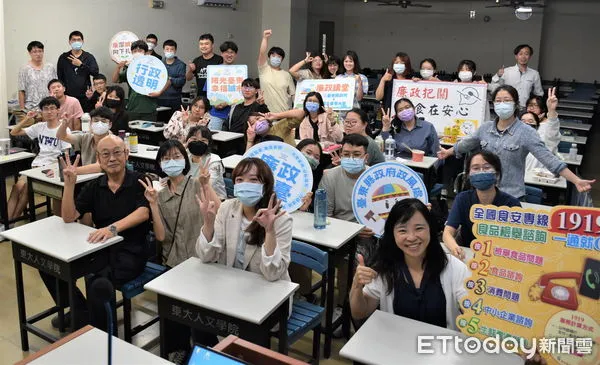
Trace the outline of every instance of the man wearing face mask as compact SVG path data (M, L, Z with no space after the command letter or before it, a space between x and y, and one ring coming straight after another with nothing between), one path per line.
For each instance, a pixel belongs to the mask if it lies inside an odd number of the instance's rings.
M57 132L57 138L72 145L75 151L80 151L81 159L80 157L81 165L76 169L78 174L85 174L101 172L101 168L96 159L96 148L100 140L109 135L114 114L108 107L99 107L90 112L91 121L90 126L90 133L85 133L73 134L68 132L68 123L65 121L62 122Z
M66 88L66 94L73 97L77 98L83 106L87 100L86 92L91 85L90 76L96 76L99 72L99 68L95 58L92 54L87 52L82 49L84 40L83 34L79 31L72 31L69 36L69 42L71 47L70 51L64 53L59 57L57 65L57 76L64 84Z
M264 31L262 40L259 51L258 64L259 77L261 84L261 89L263 90L265 103L271 112L277 113L286 111L291 108L295 93L295 86L291 74L287 71L281 70L281 64L285 56L284 50L279 47L273 47L267 51L269 37L273 34L270 29Z
M155 52L155 48L158 43L158 39L156 35L151 33L152 34L148 34L146 38L146 42L148 47L148 55L151 55L161 60L162 60L162 56Z
M186 65L176 56L177 48L177 43L173 40L169 39L163 43L163 47L165 59L163 62L165 64L168 74L168 80L158 100L158 105L161 106L170 107L171 111L169 118L169 120L173 113L181 108L181 99L182 89L185 84L186 80L185 76L186 72Z

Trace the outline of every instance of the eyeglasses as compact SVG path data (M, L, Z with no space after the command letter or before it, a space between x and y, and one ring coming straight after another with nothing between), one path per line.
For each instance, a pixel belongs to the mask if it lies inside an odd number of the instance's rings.
M43 111L49 112L47 111L54 111L59 109L55 106L47 106L42 108L42 112Z
M344 125L353 126L357 125L360 122L357 120L345 120L344 123Z
M489 164L486 164L482 165L474 165L470 167L470 172L495 172L495 170L493 166Z
M115 158L119 158L122 157L125 151L126 150L121 149L117 149L111 152L109 151L103 151L99 154L102 159L105 160L109 159L111 156L111 155L115 157Z

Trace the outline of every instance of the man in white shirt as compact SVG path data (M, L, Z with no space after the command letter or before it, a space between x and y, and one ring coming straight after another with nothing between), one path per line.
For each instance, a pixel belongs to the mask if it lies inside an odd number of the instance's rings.
M545 95L541 84L541 80L538 71L528 67L528 63L533 53L532 47L526 44L520 44L514 50L515 58L517 62L515 66L504 68L504 66L493 76L492 81L488 86L491 93L498 87L504 85L509 85L515 87L519 94L519 105L522 109L526 108L526 102L532 92L536 95L541 96Z

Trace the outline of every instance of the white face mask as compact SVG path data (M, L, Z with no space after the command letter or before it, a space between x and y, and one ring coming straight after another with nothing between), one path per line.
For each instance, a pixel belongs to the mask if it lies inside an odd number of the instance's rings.
M424 79L428 79L432 77L435 71L426 69L421 69L420 72L421 77Z
M167 59L171 59L175 57L175 53L173 52L164 52L164 54Z
M400 74L404 73L405 69L405 65L403 63L393 64L393 69L395 73Z
M93 122L91 125L92 133L96 135L102 135L107 134L110 128L109 123L102 122L98 121L99 122Z
M471 71L460 71L458 74L458 78L463 82L468 82L472 80L473 75Z
M156 44L151 42L147 42L147 44L149 51L151 51L155 48Z
M132 55L133 59L136 59L140 57L145 55L144 53L138 52L134 52Z

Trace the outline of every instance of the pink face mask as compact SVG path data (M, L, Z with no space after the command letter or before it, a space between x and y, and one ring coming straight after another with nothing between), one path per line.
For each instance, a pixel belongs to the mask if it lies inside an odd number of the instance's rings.
M263 119L264 120L259 120L255 123L254 128L257 135L263 135L267 134L270 128L270 125L268 121Z

